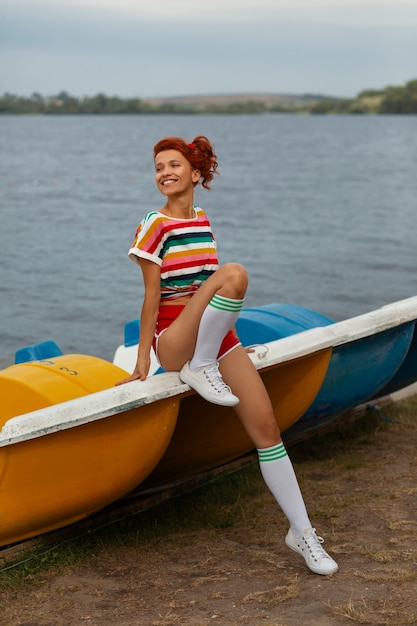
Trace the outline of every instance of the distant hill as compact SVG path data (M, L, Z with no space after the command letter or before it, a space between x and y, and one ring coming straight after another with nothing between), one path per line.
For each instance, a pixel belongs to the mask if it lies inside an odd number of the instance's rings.
M317 103L324 101L338 100L339 98L327 95L309 94L298 95L294 94L260 93L249 93L192 95L152 98L147 98L142 100L152 106L168 105L201 107L212 106L218 107L251 102L262 104L267 107L281 105L286 107L305 106L306 104Z

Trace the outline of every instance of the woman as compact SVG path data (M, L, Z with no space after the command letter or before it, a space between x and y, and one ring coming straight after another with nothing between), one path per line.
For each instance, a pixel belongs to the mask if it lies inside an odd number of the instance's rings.
M317 535L309 520L293 468L282 441L267 391L256 369L236 336L234 326L242 306L248 283L247 273L243 266L231 262L219 267L216 252L216 245L207 216L201 208L194 206L194 187L200 183L208 190L218 166L212 145L206 137L198 136L189 145L182 138L170 137L161 140L154 147L156 185L166 200L162 208L146 215L137 230L129 256L139 264L142 271L145 290L141 314L140 337L136 367L131 375L117 384L146 379L150 366L150 353L152 345L162 368L179 372L181 379L207 400L217 404L233 407L257 449L263 478L291 524L285 541L290 548L302 555L311 571L324 575L336 573L338 566L322 547L323 539Z

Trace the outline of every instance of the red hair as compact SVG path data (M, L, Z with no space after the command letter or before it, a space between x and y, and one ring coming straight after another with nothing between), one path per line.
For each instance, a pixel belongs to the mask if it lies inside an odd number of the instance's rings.
M177 137L167 137L160 140L154 147L154 160L160 152L168 150L175 150L181 153L189 162L192 168L200 171L200 178L202 186L207 189L210 189L210 184L215 174L218 174L217 168L218 166L217 157L213 150L213 146L206 136L197 136L190 144L181 138Z

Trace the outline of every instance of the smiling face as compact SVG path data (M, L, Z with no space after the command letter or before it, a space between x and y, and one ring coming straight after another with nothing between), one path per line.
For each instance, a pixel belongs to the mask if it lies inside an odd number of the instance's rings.
M190 163L178 150L166 150L157 154L155 158L155 178L157 186L163 195L168 196L184 193L191 191L198 182L200 178L200 171L192 168Z

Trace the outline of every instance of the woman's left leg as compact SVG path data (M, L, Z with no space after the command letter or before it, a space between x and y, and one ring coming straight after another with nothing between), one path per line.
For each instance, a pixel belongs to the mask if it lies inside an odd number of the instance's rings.
M238 346L220 360L220 369L223 379L226 383L239 398L240 402L234 409L248 434L258 451L261 472L265 481L286 515L295 533L300 536L311 525L291 462L286 452L267 391L255 367L243 347Z
M304 502L292 464L284 446L267 391L256 369L244 348L239 346L220 359L220 371L225 382L239 398L240 402L234 409L257 449L261 472L265 482L285 514L290 524L290 529L286 538L287 545L304 557L309 568L314 572L320 574L331 574L337 572L338 566L324 550L321 546L322 540L317 537L309 519Z

